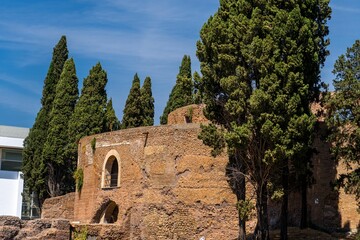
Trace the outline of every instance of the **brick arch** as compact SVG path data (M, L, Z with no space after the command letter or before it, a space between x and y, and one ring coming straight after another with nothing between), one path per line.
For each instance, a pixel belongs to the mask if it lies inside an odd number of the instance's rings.
M121 172L121 165L120 156L118 152L114 149L111 149L107 154L104 160L102 169L101 188L118 187L120 186ZM115 180L114 177L115 173L116 175ZM115 171L115 167L116 169L116 174Z
M115 202L108 198L106 198L101 202L99 207L93 216L91 220L91 223L114 223L117 221L118 217L119 210L118 206Z

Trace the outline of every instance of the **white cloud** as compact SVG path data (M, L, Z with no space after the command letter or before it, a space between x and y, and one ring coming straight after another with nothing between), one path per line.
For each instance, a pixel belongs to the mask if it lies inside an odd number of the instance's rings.
M18 78L13 76L10 76L4 73L0 73L0 83L3 82L13 85L18 89L23 89L29 93L27 94L37 95L35 96L40 97L41 95L41 91L36 87L34 87L34 81L33 81L29 79Z
M39 24L29 26L25 23L4 22L0 24L0 31L5 34L0 35L0 41L8 42L13 44L3 45L2 47L16 48L17 50L32 51L42 51L51 47L51 44L63 34L67 35L69 40L73 45L73 51L86 56L115 60L122 56L130 56L149 59L165 60L171 58L175 58L182 54L182 49L191 44L195 44L184 36L174 35L168 34L166 31L156 26L150 26L135 30L125 28L121 29L100 27L89 24L85 26L52 26L45 23L41 25Z
M332 9L335 10L343 12L352 13L360 13L360 8L348 7L335 4L331 4Z
M23 113L30 114L32 115L38 111L40 107L40 99L37 97L30 97L32 96L26 94L22 94L16 91L16 90L4 88L0 88L0 105L2 105L8 108L11 108Z
M148 76L152 77L156 103L157 119L175 81L179 65L184 54L190 54L195 62L196 35L209 16L209 7L218 4L218 0L192 0L172 1L164 0L152 1L148 0L130 1L106 0L101 1L93 0L76 0L71 7L67 1L50 2L46 1L33 4L26 1L14 8L8 9L0 7L0 53L3 49L13 55L8 61L31 74L29 82L23 80L20 73L12 78L8 77L13 74L7 70L1 73L0 78L28 91L26 94L13 90L1 90L4 95L0 97L0 104L7 104L12 96L21 101L34 102L28 95L41 92L43 83L51 58L52 49L62 35L66 35L68 40L69 56L75 59L80 82L90 67L98 61L102 63L109 76L108 91L116 95L112 95L114 102L119 106L114 106L119 114L123 108L119 104L125 102L134 73L138 72L143 79ZM25 104L11 103L12 107L26 112L39 110ZM35 76L33 70L29 70L29 66L38 68ZM35 106L39 106L40 101L38 96Z

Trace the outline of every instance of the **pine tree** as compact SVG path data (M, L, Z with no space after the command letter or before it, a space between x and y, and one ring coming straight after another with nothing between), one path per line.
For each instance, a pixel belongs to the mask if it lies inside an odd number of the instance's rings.
M88 76L84 79L81 94L75 108L69 124L69 132L71 139L68 148L68 155L72 163L76 163L77 155L77 143L82 137L103 132L105 131L104 127L106 120L105 114L107 102L107 94L105 88L108 80L107 77L107 73L102 68L101 64L97 63L90 71Z
M137 127L142 126L143 122L142 111L142 104L140 88L140 80L137 74L135 74L134 77L132 84L125 106L123 113L122 126L123 129Z
M331 150L336 160L345 164L347 168L347 173L341 174L337 182L338 186L343 187L346 193L355 194L360 210L360 40L356 40L352 47L348 48L345 54L341 55L335 63L333 72L336 77L333 83L335 89L334 93L328 96L327 101L327 106L328 114L326 122L331 131L329 140L334 143Z
M154 123L154 99L152 95L151 83L151 79L150 77L146 77L144 81L143 85L140 91L141 92L142 110L142 115L143 121L142 126L152 126Z
M54 47L52 59L47 75L44 81L43 95L41 101L42 106L38 113L33 126L30 130L28 137L24 140L23 161L23 165L22 170L24 174L25 183L31 192L33 191L38 194L40 205L48 195L46 191L46 179L45 181L46 166L43 161L42 152L43 154L43 147L47 137L48 128L50 120L49 118L51 110L53 106L53 101L55 96L56 86L58 82L65 63L68 57L68 50L65 36L63 35L55 47Z
M56 88L56 92L52 109L50 113L50 120L47 138L43 150L43 160L47 170L46 175L47 183L47 187L50 197L55 197L74 190L74 184L72 174L75 165L69 161L65 149L70 140L70 134L68 131L69 120L73 113L78 96L78 79L76 75L75 65L73 59L69 59L65 63L59 82Z
M319 72L327 54L326 47L328 42L324 37L329 33L326 24L331 12L327 0L297 1L244 1L226 0L221 2L218 11L203 27L200 34L201 38L197 45L197 55L201 63L201 90L206 107L205 114L218 128L214 125L204 126L200 137L204 142L213 147L217 154L226 143L229 156L229 173L230 181L239 201L239 239L245 239L245 226L247 202L244 191L244 176L248 177L254 185L256 193L256 208L258 220L254 235L256 239L269 239L269 232L267 210L267 198L270 193L269 185L273 185L278 192L283 192L282 223L281 238L286 240L288 179L289 165L294 164L301 152L309 152L315 119L310 112L309 105L317 94L320 86Z
M104 126L105 131L115 131L120 129L120 123L117 117L116 116L115 111L112 104L112 100L111 97L107 104L106 108L105 117L106 119L105 124L105 128Z
M172 111L178 108L194 103L193 96L193 86L191 68L191 61L190 56L185 55L182 60L177 77L176 83L172 90L170 96L169 94L169 99L161 117L160 118L160 124L166 124L167 122L168 114Z

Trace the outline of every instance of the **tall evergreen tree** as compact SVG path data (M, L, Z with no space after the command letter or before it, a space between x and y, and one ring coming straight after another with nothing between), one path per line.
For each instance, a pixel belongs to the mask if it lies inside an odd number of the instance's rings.
M105 117L106 118L104 130L107 131L115 131L120 129L120 122L116 116L115 111L112 104L112 100L111 97L107 104L106 108Z
M270 193L268 186L279 181L278 176L282 176L280 186L275 186L283 193L282 222L282 239L286 239L288 178L289 166L297 159L301 152L308 152L311 144L311 139L315 118L310 112L309 105L316 95L320 85L319 72L327 54L326 47L328 42L324 37L329 33L326 24L331 12L327 0L296 1L245 1L225 0L220 2L220 7L215 15L211 17L201 30L201 40L197 45L197 55L201 63L201 89L206 106L205 113L209 120L222 127L217 130L214 125L204 126L200 136L207 144L213 146L217 152L224 146L221 139L226 143L229 156L229 176L234 178L239 184L232 185L239 201L239 222L240 228L239 239L245 239L245 218L242 214L246 207L245 193L240 189L244 187L243 175L247 176L254 185L256 193L256 208L258 220L254 235L256 239L269 239L267 208L267 200Z
M84 79L80 97L76 105L69 124L69 131L71 139L68 148L68 155L73 164L76 164L77 154L77 143L82 137L103 132L105 131L104 127L106 120L105 114L107 102L107 94L105 88L108 80L107 77L107 73L102 68L101 64L97 63L90 71L88 76Z
M327 101L327 106L328 114L326 122L331 131L329 139L333 143L332 150L336 160L345 164L347 168L347 173L341 174L338 180L338 185L344 188L346 193L355 194L360 210L360 40L356 40L352 47L348 48L345 54L341 55L335 63L333 72L336 77L333 82L335 90L333 94L329 95Z
M43 150L43 161L47 169L46 173L47 187L48 192L51 197L59 196L67 192L74 190L74 184L72 176L72 172L74 171L74 164L70 162L66 153L65 149L70 140L70 134L68 131L69 120L73 113L78 96L78 79L76 75L75 65L73 59L69 59L65 63L59 82L56 88L56 92L52 109L50 113L50 122L46 141Z
M53 101L55 96L56 86L58 82L65 63L68 57L68 52L66 38L63 35L53 50L52 60L46 77L44 81L44 85L41 102L42 106L38 113L33 126L30 130L28 137L24 140L23 161L23 165L22 170L24 174L25 183L31 192L33 191L38 194L40 205L48 195L46 191L46 179L45 181L46 166L43 161L42 152L43 154L43 147L46 140L50 120L49 118L53 105Z
M167 122L168 114L172 111L176 109L193 103L193 86L191 68L191 61L190 56L185 55L182 60L177 77L176 83L172 90L170 96L169 94L169 99L161 117L160 118L160 124L166 124Z
M201 104L202 102L202 94L200 90L201 81L201 77L199 73L196 70L193 75L193 86L194 84L193 91L193 103L196 104Z
M140 91L141 92L142 110L142 115L143 121L142 126L152 126L154 123L154 99L152 95L151 83L151 79L150 77L146 77L144 81L143 85Z
M142 109L142 102L140 88L140 80L137 74L138 73L136 73L133 80L131 89L130 90L125 106L123 113L122 126L123 129L137 127L142 126L143 122Z

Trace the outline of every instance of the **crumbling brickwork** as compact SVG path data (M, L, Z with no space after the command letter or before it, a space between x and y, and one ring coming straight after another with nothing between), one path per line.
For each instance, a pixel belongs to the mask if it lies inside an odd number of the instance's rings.
M177 109L169 114L168 117L168 125L180 124L195 123L205 123L209 122L205 117L203 113L203 109L205 108L205 104L193 104L191 105L185 106Z
M9 216L0 216L0 239L5 240L20 240L27 239L32 240L47 240L52 239L61 240L65 240L69 239L70 235L70 227L69 220L61 219L42 219L30 220L26 221L22 220L17 217Z
M148 239L191 239L205 235L209 239L218 239L219 235L235 238L237 233L237 220L235 204L235 197L228 186L225 171L227 160L226 155L215 158L210 157L210 149L202 144L197 137L200 130L199 124L189 124L153 127L144 127L124 130L87 137L81 140L79 144L80 155L78 165L84 172L84 183L81 193L76 193L75 202L74 220L83 223L91 223L100 222L101 214L97 212L108 199L115 202L119 208L118 220L115 224L128 225L132 239L141 239L143 235ZM107 156L110 151L118 154L120 186L113 188L102 188L102 175ZM96 138L96 148L92 150L91 143Z
M227 162L226 153L214 159L210 154L211 149L203 144L197 137L200 131L200 123L206 120L201 114L202 106L192 105L193 123L185 124L184 115L190 112L184 107L169 115L169 122L177 125L135 128L95 135L83 138L79 143L78 167L83 169L84 177L82 190L75 195L74 220L84 224L113 222L123 239L200 239L203 235L207 239L235 239L237 235L237 221L236 198L229 187L225 173ZM319 227L332 230L347 227L355 230L360 222L359 215L356 211L356 204L353 196L334 192L330 187L330 181L334 180L341 167L337 168L330 158L328 147L319 134L314 144L320 152L313 158L315 183L308 193L309 222ZM299 221L300 198L296 193L290 196L290 224L296 225ZM275 203L270 212L270 224L275 227L280 217ZM254 219L248 223L248 230L255 228ZM99 228L96 232L106 231ZM97 229L96 225L91 225L93 229ZM114 167L115 158L117 162L116 168ZM116 179L111 178L115 173Z
M74 216L74 207L75 193L68 193L68 194L61 196L46 199L43 204L42 207L41 218L45 219L49 219L60 218L65 219L72 220Z
M330 144L324 141L326 134L326 127L323 122L319 122L318 131L314 143L317 153L313 155L312 161L313 167L313 174L315 182L308 191L309 216L311 223L322 228L332 231L343 229L344 230L354 230L360 227L360 215L357 209L355 195L345 194L342 188L339 192L333 190L332 183L340 176L338 175L346 172L346 168L342 162L338 165L335 162L330 153Z

